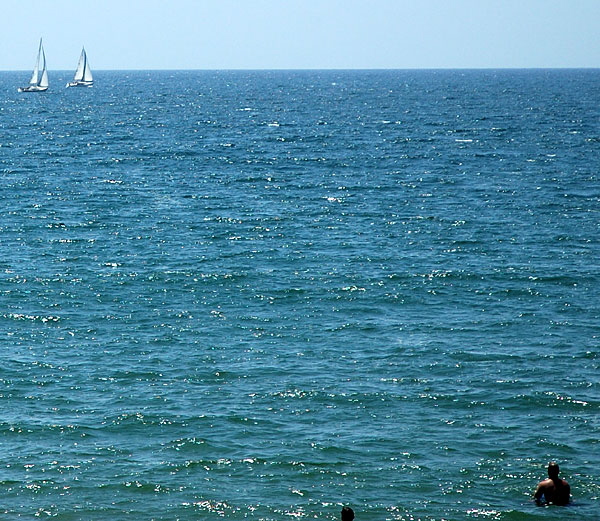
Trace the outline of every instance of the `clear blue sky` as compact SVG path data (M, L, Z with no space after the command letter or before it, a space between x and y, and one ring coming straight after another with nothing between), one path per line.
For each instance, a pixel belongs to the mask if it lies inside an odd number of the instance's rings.
M0 70L27 70L32 68L39 38L43 36L49 69L75 69L81 46L85 45L93 69L211 69L380 68L493 68L552 67L600 67L600 0L2 0L0 42Z

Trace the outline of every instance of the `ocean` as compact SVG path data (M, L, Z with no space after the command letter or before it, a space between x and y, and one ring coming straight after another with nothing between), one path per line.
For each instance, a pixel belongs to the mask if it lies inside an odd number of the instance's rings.
M599 520L600 505L600 70L390 71L94 71L94 88L63 88L73 73L51 72L47 93L18 94L30 73L0 72L0 335L0 513L3 519L110 520L337 520L343 504L353 507L357 521ZM536 507L530 497L553 459L573 489L569 507Z

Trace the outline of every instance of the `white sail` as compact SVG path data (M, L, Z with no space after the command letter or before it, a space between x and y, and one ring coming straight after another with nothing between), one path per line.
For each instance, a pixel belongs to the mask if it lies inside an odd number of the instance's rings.
M42 43L42 39L40 39L40 43L36 60L35 64L30 81L29 80L30 85L36 85L38 84L39 76L39 72L40 58L42 54L43 50Z
M49 84L48 80L48 76L46 64L45 54L42 47L42 59L43 57L42 73L41 78L39 82L39 87L43 87L47 88Z
M85 50L82 50L75 73L74 77L74 81L80 81L82 80L84 75L85 59Z
M88 60L87 59L87 55L85 55L85 63L84 70L83 81L88 82L92 82L93 80L92 72L91 71Z
M39 69L37 61L30 80L30 82L29 80L30 85L37 85L38 81Z

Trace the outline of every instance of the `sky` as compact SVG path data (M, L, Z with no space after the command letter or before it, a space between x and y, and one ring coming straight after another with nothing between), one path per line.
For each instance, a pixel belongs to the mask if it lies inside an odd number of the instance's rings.
M132 69L336 69L493 68L559 68L600 67L600 0L25 0L2 0L0 12L0 70L27 70L33 68L39 39L43 37L49 70L69 70L75 68L83 44L93 70Z

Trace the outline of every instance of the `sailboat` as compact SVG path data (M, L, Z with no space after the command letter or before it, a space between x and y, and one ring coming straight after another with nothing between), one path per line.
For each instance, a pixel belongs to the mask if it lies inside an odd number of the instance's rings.
M28 86L18 88L18 92L42 92L47 90L49 85L46 64L45 54L42 43L42 39L40 39L39 49L35 66Z
M93 84L93 78L85 50L83 47L82 50L77 67L74 77L72 82L67 83L66 87L91 87Z

